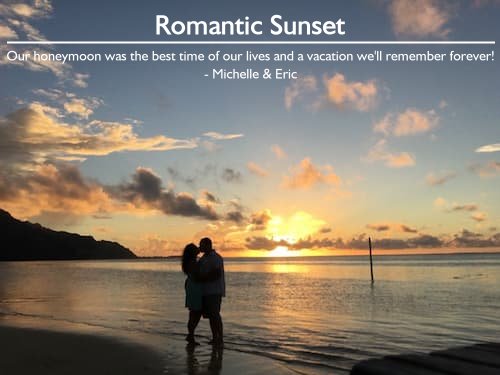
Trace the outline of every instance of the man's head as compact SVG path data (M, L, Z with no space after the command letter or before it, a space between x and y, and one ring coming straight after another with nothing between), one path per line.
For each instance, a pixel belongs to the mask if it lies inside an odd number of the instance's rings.
M210 238L206 237L204 239L203 237L200 241L199 247L201 252L206 253L207 253L213 250L212 247L212 242Z

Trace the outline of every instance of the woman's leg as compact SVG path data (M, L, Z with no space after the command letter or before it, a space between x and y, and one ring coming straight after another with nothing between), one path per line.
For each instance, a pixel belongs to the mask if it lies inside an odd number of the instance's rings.
M189 320L187 325L188 331L188 340L189 342L192 337L193 342L194 340L194 333L197 326L201 318L201 311L194 311L190 310L189 315Z

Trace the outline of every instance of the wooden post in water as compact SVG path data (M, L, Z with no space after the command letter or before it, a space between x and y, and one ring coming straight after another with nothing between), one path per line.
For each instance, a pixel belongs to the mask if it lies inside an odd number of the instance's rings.
M369 246L370 264L371 282L374 283L373 267L372 254L372 246L371 237L369 237L369 242L368 240Z

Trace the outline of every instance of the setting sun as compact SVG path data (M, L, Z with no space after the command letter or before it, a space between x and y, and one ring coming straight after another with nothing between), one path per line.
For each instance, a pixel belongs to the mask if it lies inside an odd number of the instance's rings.
M289 250L287 246L277 246L275 249L269 252L269 256L272 257L278 257L293 256L293 252L289 251Z

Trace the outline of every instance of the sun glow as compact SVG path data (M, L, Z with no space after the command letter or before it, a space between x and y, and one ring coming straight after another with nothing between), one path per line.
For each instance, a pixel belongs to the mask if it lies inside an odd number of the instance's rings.
M277 246L276 248L271 251L270 251L268 255L271 257L281 257L292 256L292 252L290 251L289 250L287 246Z

